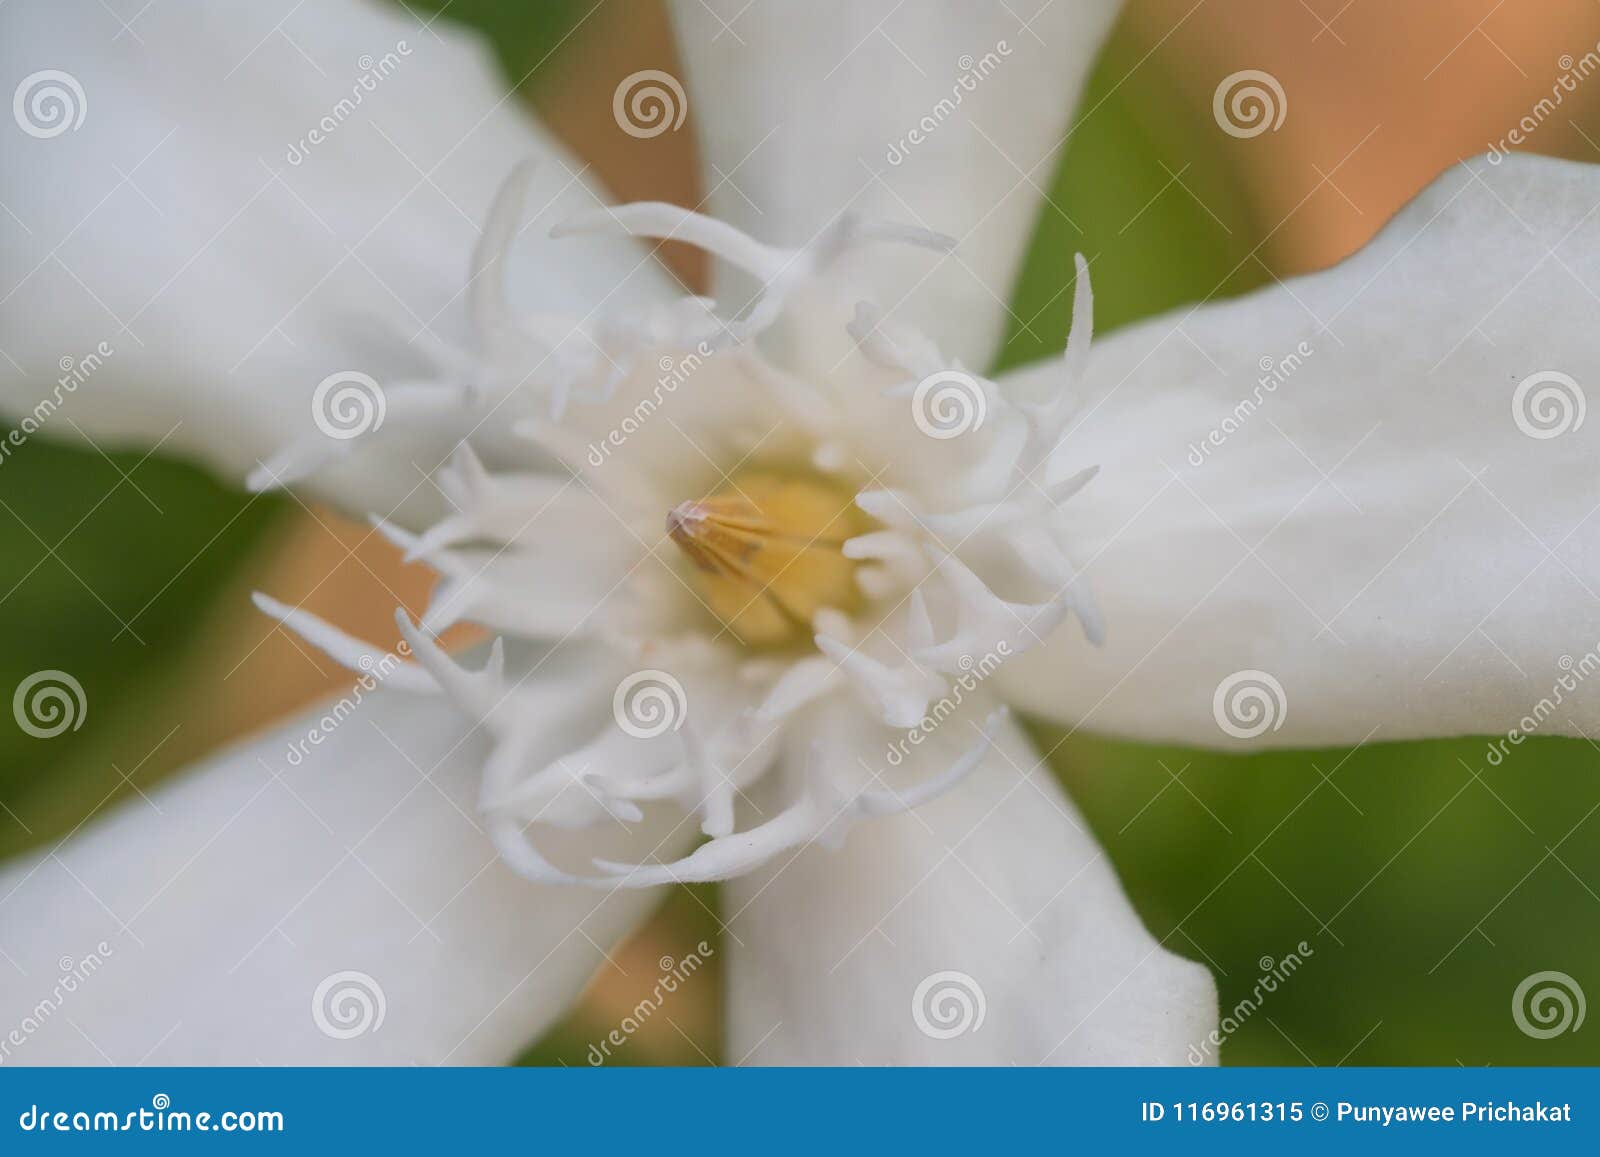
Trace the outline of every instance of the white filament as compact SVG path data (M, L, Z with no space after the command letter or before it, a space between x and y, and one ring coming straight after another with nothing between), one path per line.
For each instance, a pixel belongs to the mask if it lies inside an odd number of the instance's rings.
M550 401L546 416L509 422L545 455L546 471L490 471L465 440L435 479L452 511L418 536L376 519L376 525L412 559L430 562L441 578L420 623L399 612L397 624L417 663L387 664L377 650L299 609L257 595L257 606L342 663L362 671L385 666L384 680L401 689L447 694L490 738L478 805L491 840L508 865L534 881L609 887L727 879L810 842L837 843L858 821L909 811L954 788L988 757L1003 714L989 713L977 739L952 752L953 731L921 749L935 766L913 786L896 791L877 782L874 753L814 746L804 761L778 759L784 737L844 703L869 733L892 740L947 715L932 708L979 656L1025 651L1073 614L1093 640L1104 628L1072 559L1059 509L1095 476L1092 469L1051 477L1073 403L1066 387L1048 397L1010 399L997 384L945 360L933 340L886 317L871 303L858 303L848 330L874 374L897 379L872 395L909 420L899 403L929 374L964 374L981 390L989 421L966 436L936 493L909 477L858 491L855 503L881 525L844 543L868 607L855 617L824 608L813 621L815 652L754 660L702 626L668 616L620 625L594 613L600 583L544 564L585 558L583 542L551 540L538 515L554 505L580 500L597 511L664 512L680 500L620 451L596 468L585 432L568 416L568 404L609 399L645 351L693 348L723 360L818 468L843 478L879 430L858 428L847 391L787 373L751 343L803 286L856 246L886 242L947 250L948 237L845 215L800 250L765 245L726 224L675 205L644 203L584 213L551 232L559 238L609 232L694 244L755 277L762 290L741 321L723 320L702 296L598 318L518 313L506 288L506 265L519 230L532 170L519 165L497 197L472 264L467 296L474 348L450 362L453 374L468 364L467 384L403 383L389 397L388 429L432 422L484 401L483 382L498 390L536 382ZM464 619L522 638L593 647L608 657L593 676L601 692L605 671L660 667L686 689L686 724L642 737L598 716L580 741L552 751L554 724L572 714L572 689L531 669L512 678L499 638L476 670L446 655L434 635ZM588 867L557 867L539 847L546 828L634 827L652 807L672 803L697 817L708 842L670 864L596 858ZM252 479L264 485L302 477L350 454L350 441L289 444ZM1087 264L1079 257L1073 321L1061 372L1068 388L1080 378L1093 329ZM776 766L789 778L783 807L741 830L745 789ZM1013 582L994 586L985 568L1008 565ZM1020 579L1037 598L1001 597Z

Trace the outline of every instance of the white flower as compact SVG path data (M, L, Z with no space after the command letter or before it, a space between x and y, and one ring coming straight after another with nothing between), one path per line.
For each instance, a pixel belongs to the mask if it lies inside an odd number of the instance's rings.
M34 1060L500 1062L549 1024L670 880L725 880L731 1057L772 1062L1175 1063L1216 1026L1212 980L1149 936L1088 831L1002 705L1101 730L1197 744L1342 744L1512 727L1588 603L1590 428L1530 439L1506 409L1530 373L1587 367L1600 183L1588 167L1518 158L1445 176L1356 259L1324 274L1128 329L1090 347L1090 281L1081 260L1066 357L991 381L983 376L1037 205L1035 172L1053 157L1114 3L1055 3L1022 29L1006 7L762 4L737 15L693 0L675 9L717 217L654 203L607 208L573 160L511 104L470 40L379 6L148 10L136 45L83 36L48 3L13 0L0 14L6 76L55 65L81 80L94 108L75 131L35 142L0 194L21 225L0 242L22 280L0 322L0 344L25 372L4 386L8 409L30 411L61 353L109 340L117 352L73 400L75 425L99 439L168 441L234 478L314 490L366 515L443 578L420 624L401 617L412 665L264 595L261 607L381 685L352 712L295 722L122 809L0 877L4 952L26 976L83 943L116 948L64 1017L27 1039ZM877 159L947 93L939 76L883 71L903 54L935 65L1010 38L1002 64L891 167ZM718 258L715 300L677 293L636 237L689 240ZM360 976L374 1029L328 1034L308 1010L321 985ZM971 982L972 1031L930 1030L911 1002L945 975ZM1258 360L1304 349L1268 420L1249 421ZM1261 675L1272 719L1222 726L1223 683ZM446 656L433 636L462 619L488 626L498 642L473 656ZM346 109L352 63L394 47L394 65ZM332 375L355 407L328 433ZM0 1010L34 1006L27 983L6 983ZM1228 433L1190 465L1188 449L1226 421Z

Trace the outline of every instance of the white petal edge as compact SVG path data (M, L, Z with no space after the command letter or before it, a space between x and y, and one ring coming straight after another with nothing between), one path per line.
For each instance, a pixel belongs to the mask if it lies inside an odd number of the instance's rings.
M1059 459L1106 464L1094 488L1072 510L1085 573L1108 621L1104 647L1088 648L1066 631L1003 668L996 680L1015 705L1080 728L1205 746L1338 745L1468 734L1596 734L1600 713L1578 685L1600 667L1599 421L1579 414L1600 385L1594 311L1600 296L1600 166L1515 155L1497 165L1481 157L1443 174L1357 255L1335 267L1228 301L1176 312L1097 340L1089 360L1083 416L1066 434ZM1010 388L1045 388L1059 369L1045 364L1020 371ZM1537 397L1552 387L1543 421Z
M846 209L956 237L959 253L939 258L881 246L865 252L850 272L861 292L937 337L940 349L972 366L984 367L998 347L1014 282L1084 82L1121 4L1112 0L986 5L950 0L904 8L888 0L744 4L742 0L674 0L672 7L695 122L701 134L711 212L771 244L804 246Z
M1034 749L1014 723L1000 723L994 752L961 786L907 814L881 820L854 833L837 850L815 845L724 886L730 960L729 1061L747 1064L983 1065L994 1064L1184 1064L1217 1025L1216 988L1207 969L1172 954L1145 929L1083 819L1038 764ZM958 991L966 991L972 1011L962 1032ZM971 721L952 716L943 727L966 727Z
M298 437L315 436L312 393L331 374L356 370L385 385L432 377L471 336L466 318L470 258L498 186L519 160L535 161L518 259L507 263L516 304L523 309L570 312L668 296L664 277L638 245L610 238L555 252L545 233L557 221L602 202L584 167L539 126L503 80L484 43L444 18L420 25L400 4L347 0L303 8L289 0L222 4L184 0L147 7L124 32L110 11L72 12L50 0L19 0L0 11L0 72L17 81L47 66L70 75L82 91L82 125L39 140L16 130L0 170L0 198L10 210L1 229L0 346L9 362L0 407L14 423L49 402L36 434L191 455L235 481ZM404 431L390 408L391 428L347 442L328 439L336 462L322 488L354 508L388 514L404 501L431 506L439 500L410 462L431 471L469 427L446 420Z
M134 796L48 851L13 862L0 871L0 1012L9 1027L37 1022L6 1059L19 1064L487 1064L507 1062L566 1009L613 946L645 917L662 893L541 887L517 877L501 862L473 812L485 742L443 698L378 689L329 729L321 711L225 752L144 798ZM54 988L66 964L94 956L97 962L72 992ZM660 855L677 855L696 839L693 823L669 833ZM333 1035L319 1027L313 999L326 981L321 1015ZM286 762L295 743L307 753L296 767ZM55 1011L39 1017L38 1002L54 999ZM357 1011L362 990L373 1011ZM326 738L308 744L314 727Z

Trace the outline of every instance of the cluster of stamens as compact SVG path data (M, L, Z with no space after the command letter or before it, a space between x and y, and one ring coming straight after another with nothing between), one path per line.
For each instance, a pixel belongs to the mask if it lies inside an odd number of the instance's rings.
M538 446L533 472L489 471L464 440L438 482L456 508L421 537L387 528L388 534L445 577L423 622L399 621L419 665L403 664L383 677L409 690L448 694L492 740L483 778L486 828L509 864L534 880L612 885L727 878L804 843L837 841L855 820L907 810L950 788L980 762L995 734L997 712L954 725L918 752L925 774L892 787L848 737L874 726L890 741L924 722L944 691L983 657L1026 650L1075 611L1092 639L1099 623L1069 556L1057 508L1093 475L1056 469L1069 408L1061 399L1007 399L991 381L971 374L989 422L935 486L919 489L917 468L860 487L841 470L852 444L866 455L877 434L845 391L868 391L915 464L948 441L918 443L910 410L899 401L927 372L968 376L925 338L884 321L870 305L856 309L848 330L859 351L853 384L799 381L767 362L756 341L802 285L821 282L842 253L885 240L945 249L948 241L923 231L844 220L800 251L763 246L726 225L673 206L644 204L592 212L558 234L609 232L691 242L756 277L762 290L740 318L719 319L702 297L625 318L518 317L501 282L503 257L516 237L528 175L519 169L493 210L474 268L471 300L479 346L450 363L470 366L470 389L418 394L384 432L516 403L547 366L546 416L510 424ZM574 453L586 405L637 387L662 350L710 349L738 382L739 399L769 395L772 413L795 426L799 456L736 469L699 497L686 499L624 458L626 445L597 465ZM580 499L596 512L595 538L603 537L617 492L639 499L681 553L673 583L692 594L697 626L674 612L612 619L598 612L611 594L597 576L592 607L564 565L588 546L585 526L534 539L546 509ZM593 648L596 670L621 673L613 711L577 749L550 750L549 685L537 681L545 658L514 674L498 640L481 668L469 670L439 648L432 632L464 616L549 643ZM700 818L708 843L672 862L552 864L533 839L538 829L632 825L653 802L673 801ZM370 672L378 650L297 609L260 598L261 607L343 662ZM745 788L779 762L795 781L785 806L740 832L734 815ZM668 704L685 713L662 727L628 727L620 698L643 675L664 677ZM1088 276L1081 261L1064 377L1080 371L1090 334ZM501 582L499 570L525 559L532 573L549 563L559 590L526 590ZM310 469L323 458L291 445L281 460ZM798 731L808 754L784 750ZM292 479L288 469L269 472L274 484ZM1004 584L986 574L1005 567Z

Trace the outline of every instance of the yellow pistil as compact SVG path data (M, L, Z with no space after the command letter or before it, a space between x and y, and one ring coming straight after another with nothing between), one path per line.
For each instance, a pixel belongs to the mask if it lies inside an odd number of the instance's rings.
M810 635L812 615L823 606L852 611L860 599L854 581L855 561L843 556L842 543L866 530L868 521L854 504L852 492L816 478L753 470L734 477L726 489L704 498L681 503L667 514L667 531L693 565L697 588L704 601L740 640L753 645L779 645Z

